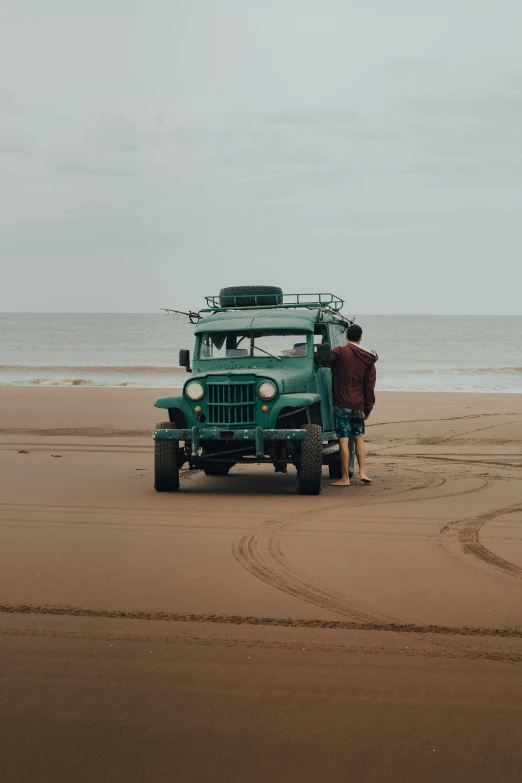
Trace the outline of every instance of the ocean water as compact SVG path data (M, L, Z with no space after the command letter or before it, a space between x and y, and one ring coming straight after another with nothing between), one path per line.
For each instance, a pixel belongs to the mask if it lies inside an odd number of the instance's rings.
M0 385L62 386L165 387L180 388L186 379L186 373L177 367L179 349L193 347L193 327L181 319L175 320L162 314L21 314L2 313L0 317ZM488 392L522 393L522 316L399 316L367 315L356 318L364 330L363 347L376 350L379 355L377 390Z

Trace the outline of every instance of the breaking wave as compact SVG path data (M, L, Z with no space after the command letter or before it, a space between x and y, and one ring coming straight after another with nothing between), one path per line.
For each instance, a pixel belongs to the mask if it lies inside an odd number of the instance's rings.
M418 367L410 362L404 362L400 364L396 363L393 369L396 372L424 376L428 375L443 376L453 376L457 375L461 376L472 375L515 375L522 374L522 367L514 366L488 367Z
M90 366L62 365L0 365L0 371L22 371L47 372L88 373L108 373L159 374L184 373L186 369L178 367L152 366L105 365Z
M503 367L491 368L476 368L469 371L473 373L486 374L511 374L509 373L518 374L522 374L522 367L508 366Z
M0 385L27 385L64 387L71 386L96 386L140 388L158 388L158 384L136 381L126 381L116 384L106 381L92 380L80 378L38 378L29 381L9 383L0 382ZM174 388L178 388L176 385Z
M69 379L65 378L61 379L37 378L30 382L34 385L47 386L73 386L88 385L92 382L88 380L80 378L73 378Z

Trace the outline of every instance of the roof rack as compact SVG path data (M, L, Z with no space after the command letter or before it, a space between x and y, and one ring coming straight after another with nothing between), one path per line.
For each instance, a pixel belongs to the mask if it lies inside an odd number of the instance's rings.
M226 300L233 303L223 307L220 302L220 296L205 296L208 309L199 312L224 312L228 310L275 309L294 309L298 308L317 309L326 309L338 313L344 305L344 300L331 293L264 294L254 295L226 295ZM268 298L277 300L275 304L266 304Z
M198 324L203 314L208 313L226 312L230 310L244 310L293 309L302 308L318 311L318 319L322 320L323 314L327 314L343 325L345 328L354 323L355 318L351 319L343 315L340 311L344 304L344 300L331 293L291 294L265 294L255 295L226 295L228 301L232 300L233 304L226 307L220 307L220 296L209 296L205 297L208 307L197 312L191 311L183 311L161 308L165 315L172 315L176 320L182 315L185 323L194 325ZM266 304L267 298L277 299L277 304ZM248 299L248 304L243 303ZM253 299L256 304L251 304Z

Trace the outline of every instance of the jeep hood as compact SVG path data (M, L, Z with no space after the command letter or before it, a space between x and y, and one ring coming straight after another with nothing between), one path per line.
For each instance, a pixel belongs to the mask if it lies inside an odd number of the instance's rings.
M309 369L305 370L279 370L271 368L251 368L243 367L242 369L232 370L203 372L196 373L187 381L185 385L194 380L204 381L221 380L245 380L245 382L253 378L261 380L270 380L274 382L280 394L285 393L303 392L307 390L307 381L310 382L311 376Z

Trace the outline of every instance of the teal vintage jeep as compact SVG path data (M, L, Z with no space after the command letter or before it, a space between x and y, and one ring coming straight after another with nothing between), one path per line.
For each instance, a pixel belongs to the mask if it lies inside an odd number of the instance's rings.
M180 351L180 363L193 375L184 385L182 396L158 397L154 406L168 411L168 421L157 424L153 434L155 445L155 490L176 492L179 488L179 470L185 463L192 469L203 469L207 476L225 476L235 464L272 463L276 471L286 473L289 463L297 468L297 492L315 496L321 492L322 466L328 464L330 476L337 478L341 475L337 436L334 429L330 362L331 348L345 344L347 327L351 322L340 314L344 301L332 294L307 294L283 295L281 288L262 286L223 288L219 296L206 297L207 309L186 314L195 325L195 347L191 368L189 350Z

